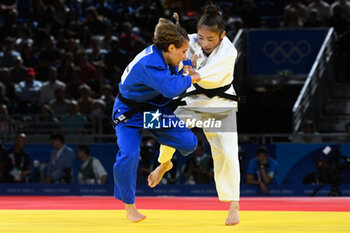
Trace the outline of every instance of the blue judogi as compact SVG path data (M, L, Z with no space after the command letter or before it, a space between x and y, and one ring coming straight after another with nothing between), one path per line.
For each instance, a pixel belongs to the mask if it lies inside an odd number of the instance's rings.
M166 105L175 97L179 95L191 86L191 76L183 76L182 71L179 72L176 67L167 64L161 51L153 44L137 55L124 71L119 87L120 92L124 98L141 103L149 103L157 106L152 111L159 110L162 114L173 115L172 121L176 121L180 120L174 114ZM120 123L115 127L117 138L117 142L119 149L113 169L114 173L114 196L127 204L133 204L135 201L135 195L137 171L140 149L140 144L142 137L140 130L143 126L143 112L135 113L129 120ZM190 129L186 128L174 127L173 128L147 129L157 140L160 144L167 145L176 149L185 155L191 153L196 149L197 143L197 139ZM117 98L114 105L113 113L113 117L117 117L131 109L118 98ZM183 64L192 64L188 61Z

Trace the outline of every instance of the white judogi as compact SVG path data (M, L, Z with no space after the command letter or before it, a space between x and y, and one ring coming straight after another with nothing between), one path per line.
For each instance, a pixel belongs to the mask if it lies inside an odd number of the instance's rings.
M210 145L214 163L214 176L219 199L222 201L239 201L239 195L240 174L238 154L238 140L237 131L233 132L209 132L204 128L203 130ZM237 55L237 51L227 37L224 37L218 47L207 58L197 40L197 34L189 35L190 39L188 54L189 59L194 54L199 56L196 66L197 71L200 75L202 80L197 84L203 88L208 89L219 88L231 84L233 80L234 66ZM192 115L196 115L196 119L201 119L211 117L215 117L224 115L223 124L233 124L236 130L236 115L237 103L233 101L217 97L209 98L202 94L185 97L187 105L177 109L175 113L181 120L186 121L180 116ZM161 146L158 162L163 163L171 159L175 149L169 147ZM233 86L225 92L228 94L235 94ZM225 108L225 112L218 112L218 108ZM191 91L195 89L192 85L187 91Z

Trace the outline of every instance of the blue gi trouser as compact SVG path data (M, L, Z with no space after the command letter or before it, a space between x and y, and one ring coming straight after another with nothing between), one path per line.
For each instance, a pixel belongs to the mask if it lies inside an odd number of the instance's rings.
M135 194L138 163L139 163L141 136L140 128L136 127L125 126L122 122L115 127L119 150L117 154L113 169L115 186L114 184L114 196L127 204L133 204L135 201ZM185 155L192 153L197 148L197 139L190 129L186 128L165 128L159 129L148 130L156 139L159 143L176 149Z

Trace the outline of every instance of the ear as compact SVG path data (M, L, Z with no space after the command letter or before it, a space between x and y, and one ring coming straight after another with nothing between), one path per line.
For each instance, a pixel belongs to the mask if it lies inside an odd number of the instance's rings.
M226 31L223 31L220 36L220 40L221 40L225 37L226 33Z
M170 44L168 47L168 52L171 53L176 49L175 45L174 44Z

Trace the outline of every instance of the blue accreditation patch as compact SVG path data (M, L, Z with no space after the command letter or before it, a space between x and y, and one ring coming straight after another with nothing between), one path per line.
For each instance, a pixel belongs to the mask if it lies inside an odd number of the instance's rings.
M150 47L147 47L145 51L145 55L147 55L153 52L152 46L148 46Z
M194 40L197 44L198 42L198 40L195 36Z

